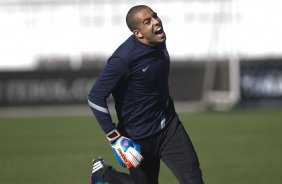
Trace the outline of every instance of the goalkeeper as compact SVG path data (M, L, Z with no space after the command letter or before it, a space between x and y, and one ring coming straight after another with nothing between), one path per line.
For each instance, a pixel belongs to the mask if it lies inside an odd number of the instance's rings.
M166 40L166 35L161 21L157 14L150 7L143 5L139 5L131 8L127 14L126 18L126 22L132 34L125 42L121 44L108 60L107 64L97 79L88 96L88 103L107 138L119 163L124 167L129 168L130 175L117 172L105 164L103 160L94 163L93 173L97 175L102 182L119 183L152 184L157 184L160 166L160 158L174 174L180 183L191 184L203 184L202 175L197 156L190 139L176 113L173 101L169 94L169 81L170 61L165 42ZM117 124L113 123L111 117L107 104L107 99L111 93L114 99L118 122ZM109 36L120 36L114 32ZM181 32L181 24L179 28Z

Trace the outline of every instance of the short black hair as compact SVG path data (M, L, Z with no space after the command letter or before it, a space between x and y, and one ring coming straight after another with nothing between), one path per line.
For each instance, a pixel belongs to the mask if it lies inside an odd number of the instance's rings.
M132 7L128 12L126 16L126 21L128 28L132 31L136 29L137 29L138 26L136 20L134 18L135 15L140 11L146 8L147 8L151 9L148 6L144 5L138 5L133 7Z

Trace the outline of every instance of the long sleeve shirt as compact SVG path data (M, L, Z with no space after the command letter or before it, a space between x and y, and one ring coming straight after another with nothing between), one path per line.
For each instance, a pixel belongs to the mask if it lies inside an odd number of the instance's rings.
M106 134L116 128L122 132L126 133L131 139L139 139L147 137L161 131L176 115L172 99L169 94L169 88L168 81L170 66L170 59L166 48L165 43L152 47L141 43L133 34L126 41L119 46L109 59L105 67L98 77L88 96L88 102L98 122ZM118 119L118 124L113 123L107 105L107 99L111 93L115 103L115 107Z

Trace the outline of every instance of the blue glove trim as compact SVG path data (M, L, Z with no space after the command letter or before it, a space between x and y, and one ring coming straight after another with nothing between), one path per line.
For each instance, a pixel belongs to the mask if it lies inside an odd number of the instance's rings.
M134 149L140 153L141 153L141 146L138 144L132 141L132 142Z
M122 167L126 167L125 163L124 163L118 154L115 148L112 148L113 151L116 158L118 162Z

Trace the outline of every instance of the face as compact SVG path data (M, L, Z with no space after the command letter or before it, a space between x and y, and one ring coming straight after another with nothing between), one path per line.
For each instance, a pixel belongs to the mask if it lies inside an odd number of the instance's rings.
M157 15L157 13L156 13L149 8L145 8L139 12L135 15L135 20L137 21L138 27L137 29L133 31L135 35L142 43L153 46L162 43L166 40L166 36L164 31L163 28L162 23L160 19Z

